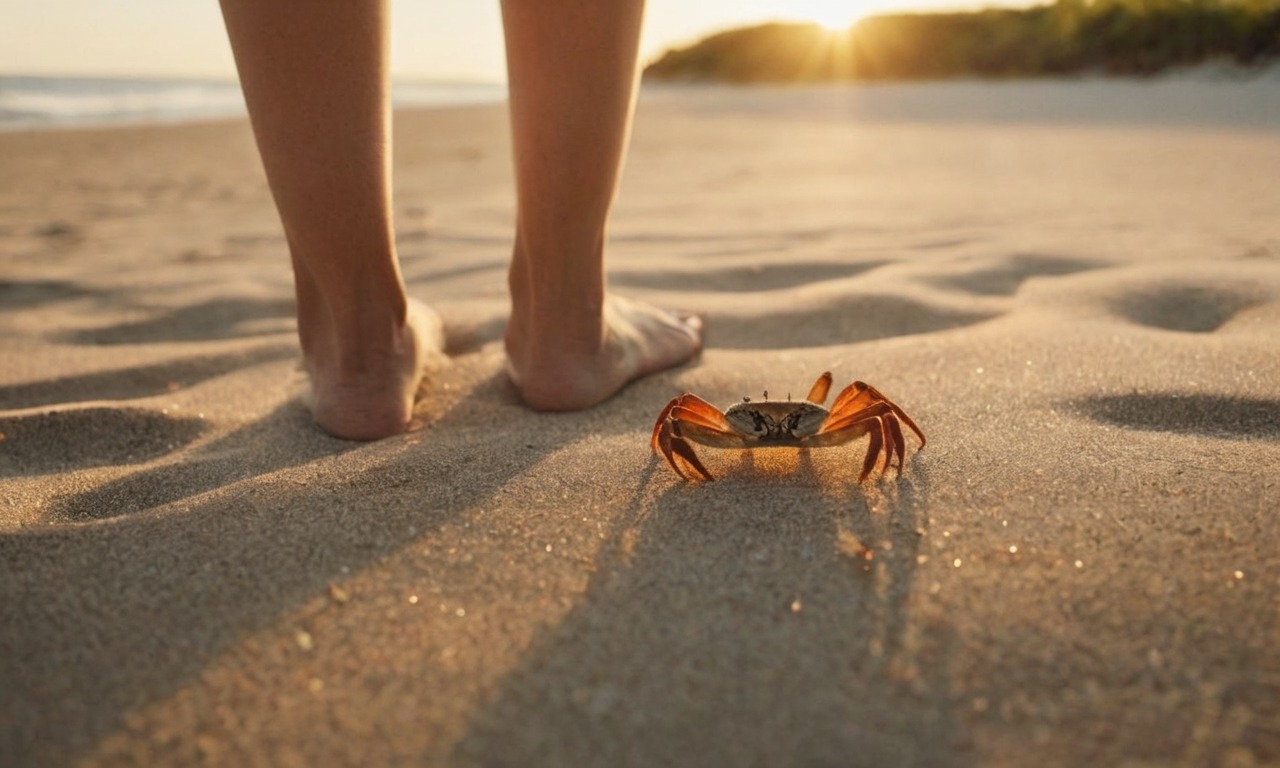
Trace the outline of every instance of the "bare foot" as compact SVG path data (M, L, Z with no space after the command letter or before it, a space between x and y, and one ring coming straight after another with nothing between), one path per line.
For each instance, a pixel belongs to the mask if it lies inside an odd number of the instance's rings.
M374 440L402 433L409 426L416 392L429 354L443 350L443 326L439 315L425 304L409 298L404 326L390 329L387 339L371 339L361 348L358 360L347 360L341 366L319 354L304 356L304 365L312 381L307 403L316 422L327 432L336 437L353 440Z
M544 323L543 327L553 328L552 332L536 333L537 320L520 317L517 306L508 325L505 339L511 377L520 390L525 403L536 410L561 411L586 409L608 399L631 381L685 362L701 350L701 321L699 317L677 315L642 303L606 294L602 311L603 325L597 320L593 323L600 331L583 334L584 329Z

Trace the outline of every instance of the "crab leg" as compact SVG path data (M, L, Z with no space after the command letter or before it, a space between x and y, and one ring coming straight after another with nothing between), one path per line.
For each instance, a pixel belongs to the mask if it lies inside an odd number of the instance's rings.
M679 422L672 421L663 425L658 439L661 452L678 475L685 479L689 479L690 475L676 459L677 456L691 468L707 480L714 479L697 457L688 441L679 432Z
M708 480L714 479L697 457L681 429L683 423L698 432L704 431L714 434L730 434L731 428L721 411L693 393L686 393L675 398L664 408L657 421L651 439L651 446L655 453L661 454L681 477L689 479L688 469L695 471ZM682 467L676 457L683 461L688 467Z
M677 397L672 400L663 408L656 421L651 437L651 449L656 453L665 453L660 446L660 438L664 431L668 417L671 411L680 401L682 397Z
M671 400L664 408L656 420L651 439L651 446L655 453L659 451L659 433L664 423L673 417L673 411L678 408L681 410L681 418L698 423L716 430L728 430L729 426L721 411L703 399L691 393L686 393Z
M664 424L654 436L655 452L666 459L675 472L683 479L688 479L683 469L675 459L673 453L673 442L671 434L671 429L669 425Z
M833 413L843 410L852 402L859 397L865 395L870 387L863 382L859 381L854 381L837 395L831 407ZM866 399L873 399L870 395Z
M886 420L892 415L886 415L876 419L876 427L880 432L883 442L883 453L885 461L881 471L886 473L891 465L895 450L895 445L892 434L887 425Z
M919 438L921 442L921 448L925 447L926 439L923 433L910 417L898 406L873 387L861 381L855 381L838 395L831 409L831 416L828 421L832 426L850 409L858 409L869 406L874 403L883 403L902 421L906 423Z
M903 466L905 459L905 440L898 420L894 414L891 414L883 416L882 421L891 434L893 439L892 444L897 455L897 468L899 475L902 473ZM889 468L890 462L892 458L892 451L886 457L885 471Z
M651 447L658 453L658 437L663 424L673 417L673 411L679 408L681 412L680 417L690 421L695 421L701 425L717 430L726 430L730 428L721 411L703 399L691 393L686 393L675 398L668 403L659 415L654 427L651 439Z
M883 429L874 429L869 432L869 444L858 482L861 483L867 479L877 462L883 446Z
M683 415L679 418L695 421L710 428L720 431L730 431L731 428L722 411L696 395L687 394L680 397L673 410L679 409Z
M723 419L715 420L709 418L704 414L686 407L677 405L671 411L670 420L678 422L687 427L692 426L699 427L716 434L728 432Z
M899 474L905 454L905 443L891 404L880 402L829 421L818 433L820 444L837 445L867 434L869 438L869 445L859 482L863 482L878 462L882 451L884 455L884 472L892 466L895 453L899 458Z
M889 414L895 414L893 404L885 402L878 402L845 414L833 413L818 431L818 435L826 435L844 431L863 421L871 420Z

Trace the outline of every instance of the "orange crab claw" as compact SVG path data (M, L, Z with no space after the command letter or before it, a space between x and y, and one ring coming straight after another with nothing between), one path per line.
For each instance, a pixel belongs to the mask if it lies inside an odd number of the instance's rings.
M807 395L806 400L819 405L826 401L833 379L832 374L828 371L820 375Z

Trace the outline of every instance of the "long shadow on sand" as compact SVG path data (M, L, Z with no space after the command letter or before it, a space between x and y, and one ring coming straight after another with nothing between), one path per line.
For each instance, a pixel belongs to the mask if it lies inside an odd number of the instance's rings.
M679 485L653 498L647 494L657 468L648 473L599 558L584 601L561 623L536 640L519 667L502 682L492 703L477 712L456 756L462 764L563 766L954 765L967 763L945 679L931 679L931 671L947 669L950 641L945 631L908 634L908 609L921 537L919 516L927 481L914 466L911 480L880 481L875 512L860 488L845 495L824 491L802 459L801 472L780 482L739 475L710 484Z
M150 319L99 328L74 331L60 335L60 340L72 343L101 345L145 343L171 341L200 341L229 338L241 338L272 334L282 331L280 327L253 330L248 324L268 320L292 323L294 312L293 298L268 300L241 298L225 298L173 309Z
M146 486L171 481L185 488L139 501L143 478L136 477L62 500L61 515L91 519L126 497L131 505L189 499L189 505L140 511L108 523L90 519L78 525L54 525L0 535L0 720L0 763L19 765L72 764L121 727L130 713L169 696L189 683L229 646L302 605L350 570L357 571L402 548L491 496L561 446L548 440L539 418L521 410L500 438L522 449L494 452L486 445L484 462L458 456L456 440L442 446L419 434L362 446L321 436L296 406L285 406L239 435L246 440L287 440L304 446L273 460L237 452L232 437L202 452L205 461L217 462L227 484L211 490L176 464L155 470ZM445 412L430 429L476 431L470 412L519 407L513 403L470 403L459 393L465 407ZM583 432L611 422L608 408L589 414L569 416ZM299 477L255 481L291 465L315 467ZM350 464L326 465L342 453L372 456L354 473ZM510 385L489 386L500 398Z
M267 343L249 350L215 355L203 355L160 363L12 385L0 386L0 409L15 409L62 403L73 402L89 393L97 400L117 400L148 397L161 394L176 386L185 387L243 368L263 363L297 356L297 344L291 341L287 343Z

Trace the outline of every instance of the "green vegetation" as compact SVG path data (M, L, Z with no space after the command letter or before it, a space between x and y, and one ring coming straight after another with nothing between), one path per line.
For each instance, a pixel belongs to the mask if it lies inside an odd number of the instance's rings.
M1280 0L1058 0L1054 4L1021 9L990 9L975 12L885 15L867 18L845 32L834 32L809 24L771 24L719 33L686 48L669 51L645 70L645 78L656 80L710 80L734 82L808 82L965 77L1026 77L1092 72L1122 75L1148 75L1172 66L1192 65L1216 58L1248 65L1260 64L1280 57Z

